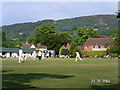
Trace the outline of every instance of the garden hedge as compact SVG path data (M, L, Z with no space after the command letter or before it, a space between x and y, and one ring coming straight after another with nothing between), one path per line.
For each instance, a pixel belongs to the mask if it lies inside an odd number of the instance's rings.
M99 56L103 56L107 55L107 52L105 51L81 51L81 55L84 56L84 55L87 56L95 56L95 55Z

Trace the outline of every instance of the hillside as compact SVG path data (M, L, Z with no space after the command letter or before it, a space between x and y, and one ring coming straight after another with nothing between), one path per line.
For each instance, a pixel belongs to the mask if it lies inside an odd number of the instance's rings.
M2 25L2 29L6 34L7 38L9 38L11 40L17 40L24 41L32 35L32 33L35 29L37 27L42 24L54 24L58 30L58 31L62 32L67 31L71 33L71 35L74 35L75 34L75 30L79 27L94 27L98 34L105 37L109 37L110 35L114 33L114 32L117 28L117 23L116 16L114 15L95 15L93 16L89 16L79 17L66 19L58 20L54 21L56 20L44 20L36 22L20 23L11 25L3 26Z

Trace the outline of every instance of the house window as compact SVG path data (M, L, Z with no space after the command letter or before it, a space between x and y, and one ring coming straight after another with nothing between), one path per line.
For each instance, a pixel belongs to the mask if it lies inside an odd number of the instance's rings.
M95 46L92 47L95 48Z
M87 50L89 47L90 46L86 46Z
M100 46L97 47L100 48Z

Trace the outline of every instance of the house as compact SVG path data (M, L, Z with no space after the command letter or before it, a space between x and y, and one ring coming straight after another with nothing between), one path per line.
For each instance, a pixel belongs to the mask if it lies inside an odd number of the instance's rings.
M91 38L87 39L87 40L84 45L84 51L106 51L109 46L113 43L114 39L112 38Z
M44 46L40 44L42 43L38 43L36 47L38 51L39 50L42 50L40 51L47 50L47 46Z
M36 48L34 44L28 43L28 42L27 40L25 44L22 44L22 48Z

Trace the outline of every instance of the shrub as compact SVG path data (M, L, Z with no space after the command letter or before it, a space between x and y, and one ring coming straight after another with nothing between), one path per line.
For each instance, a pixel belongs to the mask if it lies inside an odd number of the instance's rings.
M72 52L72 57L75 57L76 56L76 52L80 52L79 53L81 56L81 51L78 46L76 48L75 46L73 53Z
M118 46L113 46L107 50L107 53L115 57L117 57L119 55L119 51Z

